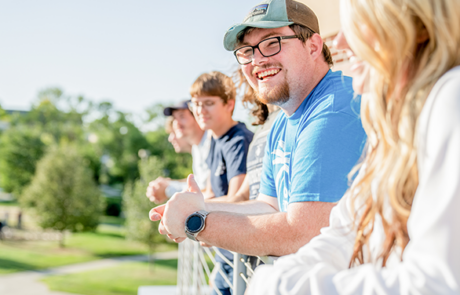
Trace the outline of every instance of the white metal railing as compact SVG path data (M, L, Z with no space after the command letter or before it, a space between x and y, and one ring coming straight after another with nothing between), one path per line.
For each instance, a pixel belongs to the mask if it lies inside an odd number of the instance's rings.
M221 252L218 248L214 247L210 248L200 246L199 243L188 239L179 244L179 253L178 270L177 285L178 295L209 295L213 289L217 294L221 295L221 292L212 283L208 285L206 277L210 278L212 274L212 269L216 264L216 256L220 257L229 265L233 268L233 276L232 281L219 267L214 272L219 272L232 291L233 295L243 295L250 278L254 272L253 265L257 266L262 262L268 264L273 264L273 258L267 257L263 257L251 258L248 256L233 252L233 261L229 261Z

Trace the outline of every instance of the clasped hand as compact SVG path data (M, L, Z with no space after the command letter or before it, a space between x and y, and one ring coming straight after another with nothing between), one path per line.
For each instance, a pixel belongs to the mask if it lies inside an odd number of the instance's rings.
M200 210L205 210L205 206L203 194L194 179L192 174L187 177L187 183L188 187L187 192L175 193L166 204L154 208L150 210L149 215L150 220L155 221L161 220L159 227L160 234L166 235L171 239L178 243L179 243L186 239L185 228L185 222L188 216L193 213Z
M148 197L150 201L156 203L156 204L160 204L164 202L168 199L165 192L166 189L170 183L171 179L169 178L158 177L156 180L150 182L146 192L146 196Z

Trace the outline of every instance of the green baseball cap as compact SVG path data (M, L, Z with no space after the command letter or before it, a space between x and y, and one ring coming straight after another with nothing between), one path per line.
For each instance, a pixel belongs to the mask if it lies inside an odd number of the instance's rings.
M267 29L284 27L293 24L298 24L307 27L316 33L320 33L318 20L314 12L307 6L300 1L292 0L265 0L251 10L242 23L234 25L228 29L224 37L224 48L229 51L234 51L237 41L237 37L239 33L248 27L263 28Z

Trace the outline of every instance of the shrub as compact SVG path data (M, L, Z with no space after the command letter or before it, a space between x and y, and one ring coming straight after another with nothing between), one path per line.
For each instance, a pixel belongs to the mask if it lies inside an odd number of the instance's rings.
M24 191L20 199L21 204L25 206L33 209L37 216L39 225L43 228L48 228L60 231L62 234L64 230L77 231L84 231L93 230L97 227L101 213L103 208L101 194L84 160L79 154L75 148L69 145L51 148L47 154L38 162L35 174L32 179L31 183ZM64 241L62 237L60 245L64 247Z

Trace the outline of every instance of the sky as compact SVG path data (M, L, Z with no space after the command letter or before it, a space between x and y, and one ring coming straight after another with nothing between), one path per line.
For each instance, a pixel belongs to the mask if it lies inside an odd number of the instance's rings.
M141 0L20 0L0 0L0 103L3 108L28 110L35 99L39 90L49 87L60 87L68 95L83 95L95 102L112 101L116 109L139 115L148 107L156 103L171 104L188 97L188 88L199 75L216 69L230 75L238 66L233 54L223 48L223 35L235 23L241 22L245 16L260 0L179 0L173 1ZM246 119L248 114L240 105L235 112L235 119Z

